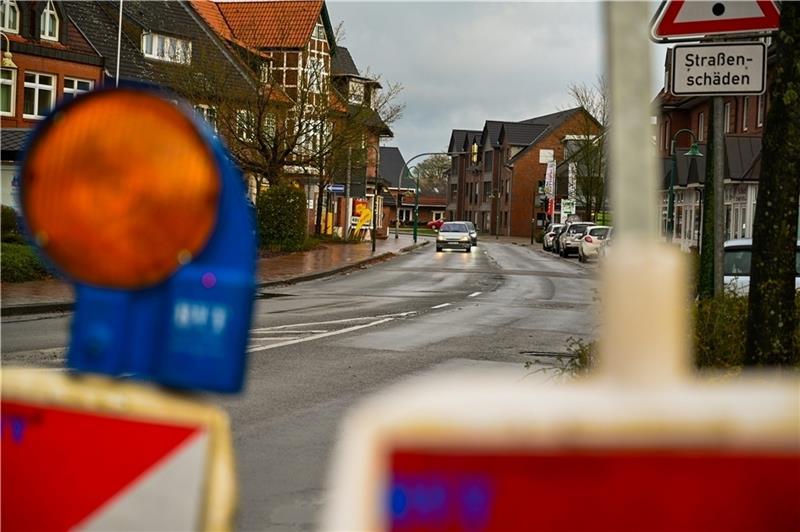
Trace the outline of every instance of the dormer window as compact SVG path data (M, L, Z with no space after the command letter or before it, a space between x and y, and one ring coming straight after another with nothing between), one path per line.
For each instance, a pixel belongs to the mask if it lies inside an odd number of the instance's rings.
M192 44L188 40L147 32L142 35L142 51L145 57L187 65L191 63Z
M19 33L19 10L15 0L0 0L0 28L5 31L12 33Z
M59 18L52 0L48 0L41 15L41 29L40 38L47 40L58 41L59 29Z
M349 102L355 104L360 105L364 103L364 84L358 81L351 80L349 83Z

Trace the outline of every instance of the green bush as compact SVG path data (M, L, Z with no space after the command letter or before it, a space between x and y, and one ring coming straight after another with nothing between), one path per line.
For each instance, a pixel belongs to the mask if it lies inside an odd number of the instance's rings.
M49 277L49 273L33 248L25 244L15 244L3 242L0 246L1 262L1 277L3 282L21 282L41 279Z
M307 206L305 193L302 188L289 184L279 184L271 186L259 196L256 207L257 221L260 243L262 248L278 251L293 251L303 249L307 230Z
M724 296L697 300L691 304L692 328L692 342L695 366L701 369L711 369L730 370L741 368L743 364L746 339L746 326L748 303L748 296L738 296L727 292ZM564 367L569 373L578 374L587 372L593 368L597 354L597 342L585 342L571 338L568 341L567 351L575 357ZM797 303L798 321L800 324L800 292L797 293ZM794 333L800 346L800 325Z
M0 208L0 232L2 235L2 242L24 243L24 239L21 238L18 222L18 217L16 211L11 207L3 204Z

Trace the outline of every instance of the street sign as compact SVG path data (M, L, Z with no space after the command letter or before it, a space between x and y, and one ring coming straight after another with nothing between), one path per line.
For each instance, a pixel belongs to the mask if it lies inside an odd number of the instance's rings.
M705 44L691 45L676 45L672 51L672 65L670 77L670 92L676 96L693 95L733 95L762 94L766 88L767 49L765 44L760 42L746 43Z
M667 42L681 40L697 40L709 35L741 33L750 33L775 30L779 27L780 13L774 0L743 0L709 1L666 0L662 3L651 24L651 38L657 42Z
M343 184L328 184L325 188L328 192L341 194L345 192L345 185Z
M79 379L65 373L45 372L38 369L3 369L2 380L2 419L0 435L3 451L0 476L3 495L1 503L3 527L9 530L223 530L232 529L235 505L235 473L228 419L218 408L182 395L168 393L142 384L114 381L106 377L84 376Z

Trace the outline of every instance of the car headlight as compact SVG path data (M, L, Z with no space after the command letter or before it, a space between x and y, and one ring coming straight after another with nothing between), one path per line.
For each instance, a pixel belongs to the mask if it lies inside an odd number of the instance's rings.
M470 237L468 236L464 236L466 237L461 237L460 240L462 242L466 242L470 240Z
M445 241L445 238L440 234L438 235L437 236L437 241Z

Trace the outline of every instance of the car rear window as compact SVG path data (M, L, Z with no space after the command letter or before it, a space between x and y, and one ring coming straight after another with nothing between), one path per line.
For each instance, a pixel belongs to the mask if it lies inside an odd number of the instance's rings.
M731 248L725 249L724 256L724 275L729 276L749 276L751 272L751 248ZM800 276L800 250L796 252L795 270L796 274Z
M443 232L468 232L467 226L462 223L446 223L442 225L441 230Z
M601 237L603 238L607 236L609 229L607 228L594 228L589 231L589 235L592 236Z

